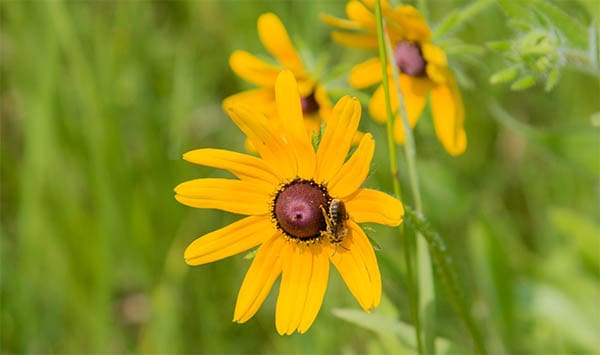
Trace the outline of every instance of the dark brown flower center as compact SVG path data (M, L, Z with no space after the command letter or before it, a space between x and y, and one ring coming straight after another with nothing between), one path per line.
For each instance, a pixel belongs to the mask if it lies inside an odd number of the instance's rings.
M319 105L315 98L315 94L313 90L309 95L305 97L301 97L301 103L303 114L307 115L308 114L312 114L318 111L319 109Z
M329 198L326 188L310 180L297 179L281 188L275 199L272 213L278 227L288 236L292 238L307 241L318 238L321 230L325 230L326 226L325 221L320 208L321 205L328 206Z
M422 76L425 74L426 62L423 56L419 45L408 41L401 41L396 47L394 51L394 56L396 64L402 72L410 76Z

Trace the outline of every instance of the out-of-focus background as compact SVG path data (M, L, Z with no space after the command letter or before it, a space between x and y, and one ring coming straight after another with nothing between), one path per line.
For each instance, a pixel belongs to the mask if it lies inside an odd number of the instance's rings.
M334 316L333 308L359 309L334 268L321 312L307 334L281 337L275 332L274 313L277 285L257 315L243 326L231 322L237 292L250 262L241 255L199 267L188 267L183 261L183 250L193 239L240 218L220 211L191 209L175 202L172 189L180 182L199 177L228 176L222 172L186 163L179 157L188 150L207 146L243 151L244 136L220 109L221 99L251 86L236 78L228 66L228 54L239 48L267 57L256 32L256 18L267 10L279 14L312 69L320 66L332 79L325 84L334 98L349 92L343 75L333 76L333 68L348 67L373 54L341 48L329 40L330 29L319 20L319 12L344 16L344 1L19 1L0 1L0 27L1 207L0 350L4 353L342 353L389 352L399 345L385 333L370 330ZM418 165L427 217L447 242L463 293L492 353L597 353L600 349L600 222L599 198L600 140L597 115L600 94L598 74L563 68L557 86L548 93L539 85L523 91L511 91L508 85L490 85L489 76L505 66L505 59L484 44L516 36L499 5L493 3L453 34L456 39L482 47L473 60L457 60L449 53L451 66L460 70L469 145L467 152L456 159L448 156L436 140L428 109L417 126ZM382 246L378 254L386 299L375 313L392 316L406 324L411 324L401 241L396 229L368 225L368 234ZM437 281L436 332L455 349L471 349L468 333L448 302L444 286ZM378 145L367 186L391 192L384 128L372 122L365 111L360 129L373 132ZM597 2L571 0L554 3L586 26L599 13ZM430 22L439 23L446 14L470 2L458 1L427 1ZM405 164L400 153L399 165L406 185ZM404 201L411 204L407 186Z

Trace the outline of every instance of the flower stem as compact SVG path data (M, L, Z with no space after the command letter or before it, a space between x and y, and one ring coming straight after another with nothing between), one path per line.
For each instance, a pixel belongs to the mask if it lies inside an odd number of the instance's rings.
M405 246L404 250L407 272L407 285L409 289L411 307L417 346L419 354L435 352L433 347L434 337L432 332L428 339L427 349L424 350L421 328L421 318L426 314L429 320L426 324L432 324L433 296L433 280L431 276L431 265L427 251L427 247L420 236L417 245L417 265L421 276L419 286L420 295L415 290L415 277L413 269L413 249L414 241L411 235L405 234L401 226L401 233L405 238ZM396 148L393 137L393 131L394 113L392 112L388 74L388 57L386 53L391 53L386 42L380 0L375 3L375 12L377 24L378 43L383 79L383 86L386 105L387 121L387 139L390 162L390 169L392 177L394 192L399 198L401 195L396 156ZM399 96L404 128L410 138L410 148L405 150L412 190L416 206L421 210L421 200L415 163L416 157L414 142L407 119L402 96ZM419 304L419 300L424 301Z

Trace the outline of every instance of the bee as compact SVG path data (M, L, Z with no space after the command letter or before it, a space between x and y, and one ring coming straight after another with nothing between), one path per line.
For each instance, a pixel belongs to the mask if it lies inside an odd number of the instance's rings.
M344 202L339 199L333 199L330 204L329 211L326 211L322 204L320 207L326 223L326 230L321 232L321 236L327 237L330 243L335 245L334 255L337 250L337 246L341 244L348 232L346 222L349 218Z

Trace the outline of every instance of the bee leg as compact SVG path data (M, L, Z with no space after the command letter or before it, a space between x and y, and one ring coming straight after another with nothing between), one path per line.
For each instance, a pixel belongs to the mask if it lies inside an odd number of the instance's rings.
M331 219L327 212L323 206L324 205L321 205L319 206L321 210L328 229L333 229L333 225L331 221Z

